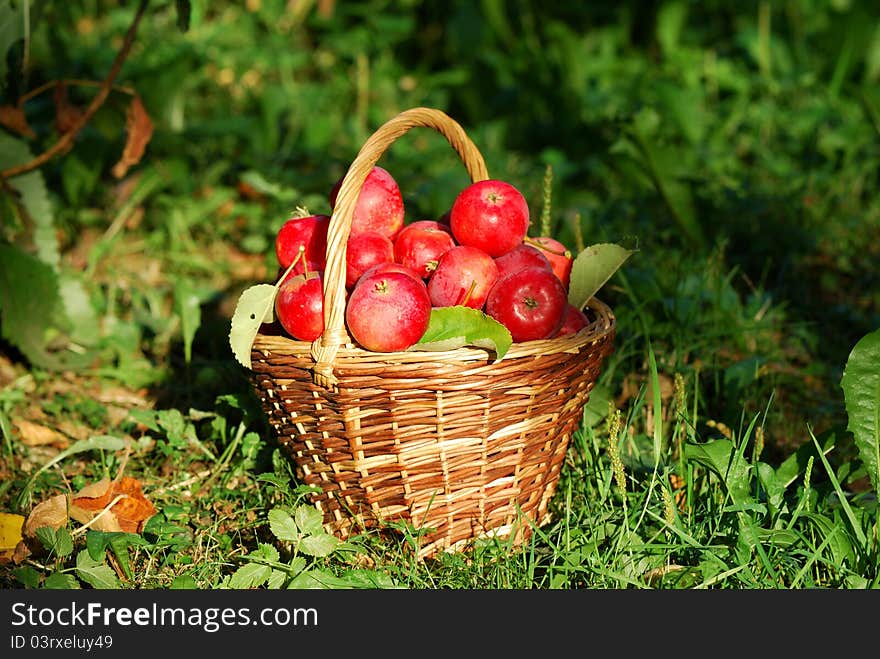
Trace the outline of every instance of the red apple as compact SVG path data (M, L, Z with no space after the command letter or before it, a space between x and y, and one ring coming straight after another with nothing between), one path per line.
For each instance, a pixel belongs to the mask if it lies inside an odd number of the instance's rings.
M493 257L501 256L521 243L526 236L529 226L529 208L523 195L512 185L503 181L491 179L473 183L464 189L456 198L450 211L450 227L455 238L459 244L479 248Z
M394 261L394 247L392 241L384 235L375 231L366 231L349 237L346 248L346 288L351 289L366 270L375 265Z
M485 312L506 327L510 332L514 342L551 338L561 326L567 303L567 294L563 285L552 271L538 266L531 266L510 274L496 282L487 298Z
M307 271L323 270L325 266L327 235L330 219L327 215L319 214L302 217L292 217L285 222L276 234L275 245L275 250L278 261L282 269L286 269L296 259L301 246L305 250L303 259L299 261L292 271L293 275Z
M392 272L398 272L410 276L420 283L425 283L419 274L411 268L395 262L385 262L374 265L364 272L356 284L374 274Z
M394 260L415 270L423 278L428 278L436 267L440 256L449 249L456 245L449 226L436 221L428 220L418 220L404 226L394 241Z
M483 250L471 246L457 245L444 253L440 258L436 268L428 281L427 288L433 306L440 307L462 305L478 309L482 308L487 297L498 276L498 269L492 257Z
M375 165L366 178L358 194L351 222L350 237L365 231L377 231L393 241L404 224L404 207L402 195L397 183L387 170ZM336 182L331 191L329 200L331 207L335 207L338 192L344 177Z
M349 297L346 308L345 316L348 329L353 339L365 349L376 352L390 352L406 350L421 338L428 326L430 318L431 304L425 283L421 280L401 272L380 272L362 278Z
M561 242L549 236L541 236L539 237L529 237L525 239L525 243L540 249L547 258L556 274L567 290L570 282L570 273L572 268L573 258L572 252Z
M569 303L565 310L562 324L556 334L556 336L562 336L568 334L576 333L589 324L589 321L584 312L573 305Z
M520 243L510 251L499 257L495 258L495 262L498 267L499 273L498 275L499 279L518 270L531 266L536 266L551 270L551 264L541 251L537 248L524 243Z
M275 311L277 319L286 332L295 339L302 341L313 341L321 335L324 329L323 306L323 279L320 273L312 272L289 277L280 284L275 298Z

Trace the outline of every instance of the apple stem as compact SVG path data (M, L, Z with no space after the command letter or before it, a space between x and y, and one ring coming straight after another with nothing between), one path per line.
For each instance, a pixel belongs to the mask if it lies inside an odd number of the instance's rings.
M472 295L477 283L476 280L472 280L469 288L461 304L462 306L466 306Z
M305 252L305 247L302 245L300 245L297 255L286 269L279 279L276 283L276 287L277 286L286 279L289 274L300 260L303 256Z
M537 240L533 238L526 237L523 242L527 244L550 253L563 256L570 257L572 253L568 250L562 251L555 250L541 243Z

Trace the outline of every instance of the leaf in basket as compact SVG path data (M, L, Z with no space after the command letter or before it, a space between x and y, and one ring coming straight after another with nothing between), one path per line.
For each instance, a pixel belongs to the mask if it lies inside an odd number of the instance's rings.
M612 243L602 243L589 246L582 250L575 259L572 265L569 288L568 301L578 309L582 309L587 303L622 265L634 251Z
M274 302L278 285L264 284L258 284L248 288L241 293L231 321L231 327L229 335L230 346L238 362L247 368L251 368L251 349L255 338L261 324L274 322Z
M432 308L428 327L420 340L410 350L440 351L451 350L466 346L475 346L495 352L498 360L502 359L512 344L511 334L505 326L480 310L460 305Z

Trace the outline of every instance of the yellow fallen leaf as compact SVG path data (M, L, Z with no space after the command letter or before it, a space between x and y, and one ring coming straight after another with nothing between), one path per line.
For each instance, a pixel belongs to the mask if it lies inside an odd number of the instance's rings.
M0 561L6 561L11 560L16 546L22 538L21 532L25 519L22 515L0 512Z

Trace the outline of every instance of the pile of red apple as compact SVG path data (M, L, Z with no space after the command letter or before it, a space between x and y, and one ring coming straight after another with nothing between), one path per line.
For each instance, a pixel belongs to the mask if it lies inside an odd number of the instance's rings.
M351 337L364 349L376 352L403 351L417 343L428 328L432 308L460 305L479 310L508 328L513 342L546 339L577 331L588 323L583 311L568 303L568 288L573 256L564 244L548 236L529 237L529 208L522 194L510 183L492 179L472 183L459 193L448 213L438 220L422 219L405 224L403 199L395 179L384 169L375 165L358 194L346 249L346 326ZM277 232L275 248L281 271L290 270L278 288L275 303L276 317L289 336L302 341L314 341L324 332L323 285L329 216L320 214L289 218ZM332 208L342 180L332 188L329 198Z

